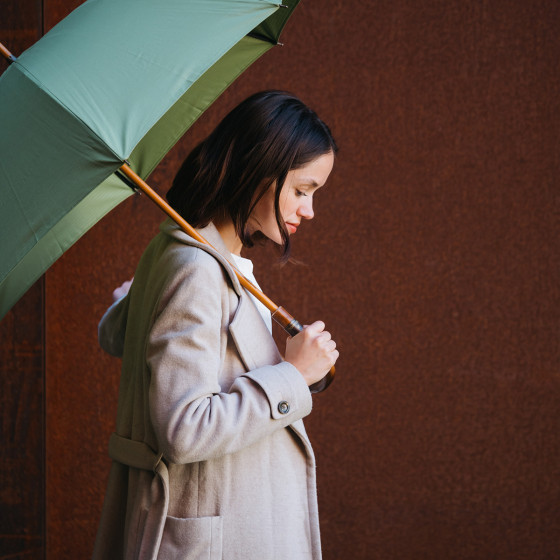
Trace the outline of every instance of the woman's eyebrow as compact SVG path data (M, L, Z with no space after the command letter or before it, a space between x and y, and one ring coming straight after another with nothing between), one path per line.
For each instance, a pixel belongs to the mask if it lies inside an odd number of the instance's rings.
M318 187L319 185L315 179L311 178L304 178L306 177L299 179L299 182L301 186Z

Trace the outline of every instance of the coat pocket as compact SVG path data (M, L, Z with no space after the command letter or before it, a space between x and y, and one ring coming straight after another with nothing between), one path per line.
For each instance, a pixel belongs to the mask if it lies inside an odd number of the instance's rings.
M220 560L222 556L222 531L223 521L222 517L178 518L167 516L165 523L164 530L157 560Z

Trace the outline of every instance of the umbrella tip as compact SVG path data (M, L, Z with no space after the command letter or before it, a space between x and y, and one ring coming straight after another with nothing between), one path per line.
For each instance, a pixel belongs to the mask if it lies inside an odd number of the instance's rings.
M10 64L11 63L16 61L16 57L1 43L0 44L0 54L4 56Z

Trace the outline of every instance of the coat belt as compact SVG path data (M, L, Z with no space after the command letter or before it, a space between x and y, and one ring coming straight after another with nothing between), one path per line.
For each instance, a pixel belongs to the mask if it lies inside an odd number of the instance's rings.
M109 445L109 456L114 460L127 466L143 470L153 471L155 473L158 466L162 459L163 453L157 454L146 444L142 442L132 440L114 433L110 436Z
M153 560L157 558L169 505L169 476L166 463L162 460L163 454L157 454L145 443L125 438L113 432L109 441L109 456L115 461L133 468L150 471L156 475L152 482L151 496L153 500L147 511L143 534L138 556L138 560Z

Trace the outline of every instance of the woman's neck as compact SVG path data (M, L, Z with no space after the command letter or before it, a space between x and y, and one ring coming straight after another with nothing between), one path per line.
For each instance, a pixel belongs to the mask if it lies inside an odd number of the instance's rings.
M225 216L214 220L214 224L220 235L227 249L234 255L240 255L243 245L236 231L234 224L229 216Z

